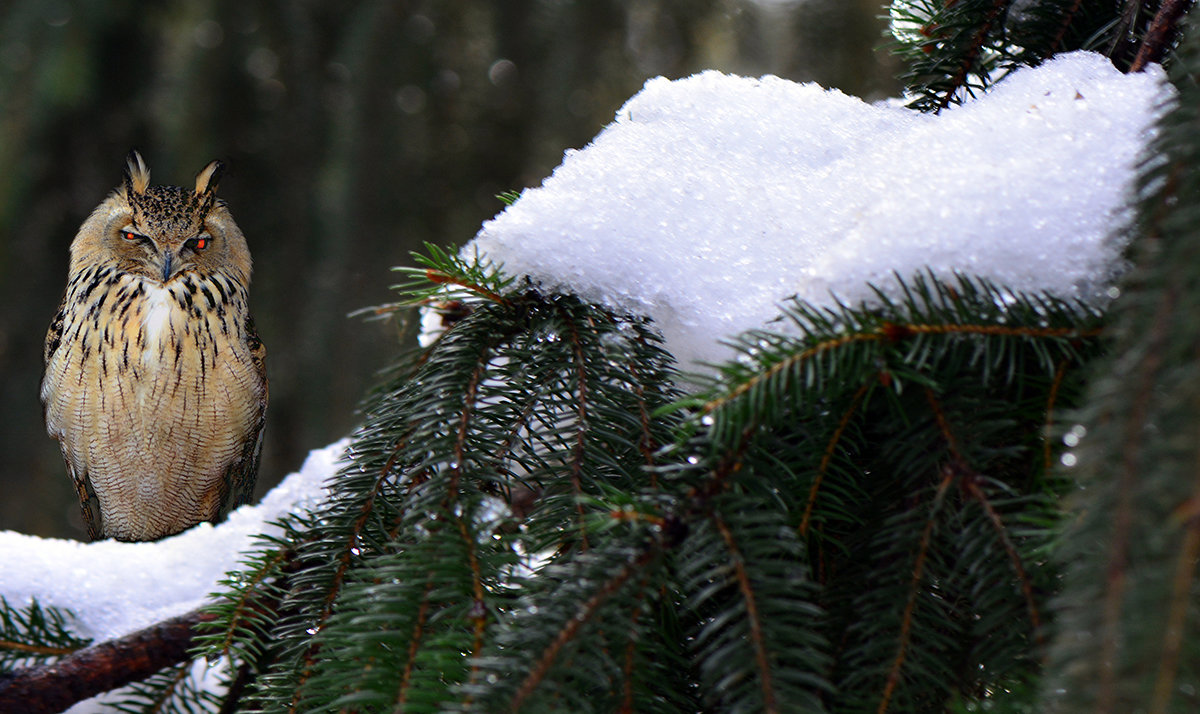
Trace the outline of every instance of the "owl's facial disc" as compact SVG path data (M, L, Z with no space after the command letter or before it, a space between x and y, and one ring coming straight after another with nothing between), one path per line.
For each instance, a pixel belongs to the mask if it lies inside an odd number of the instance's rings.
M119 230L120 242L126 246L126 250L132 250L135 255L130 257L142 270L137 270L148 277L155 278L165 283L170 277L175 268L173 251L169 247L161 248L155 240L146 235L133 224L129 223Z

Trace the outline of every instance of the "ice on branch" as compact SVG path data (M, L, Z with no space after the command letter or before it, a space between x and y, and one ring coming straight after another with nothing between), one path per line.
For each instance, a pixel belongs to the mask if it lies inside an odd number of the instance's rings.
M478 251L514 275L527 275L546 288L654 318L682 365L724 360L732 354L718 340L767 324L778 314L778 301L794 295L819 304L870 300L869 283L888 289L897 274L906 278L927 268L944 277L959 272L985 277L1019 291L1048 291L1062 297L1100 298L1120 264L1121 243L1114 236L1127 216L1128 193L1137 160L1171 91L1160 70L1123 76L1102 56L1079 51L1010 75L983 97L933 116L886 103L873 105L836 91L771 77L752 79L707 72L677 81L653 79L617 113L616 119L583 150L569 152L555 173L484 226L466 252Z

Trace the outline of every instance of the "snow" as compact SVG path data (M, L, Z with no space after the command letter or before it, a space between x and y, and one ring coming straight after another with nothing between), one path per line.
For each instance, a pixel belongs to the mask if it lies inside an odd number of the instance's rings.
M681 366L692 369L733 356L720 339L767 325L778 315L780 301L794 295L819 305L871 301L870 283L886 290L926 268L945 278L959 272L988 278L1018 291L1046 291L1065 298L1098 299L1120 266L1121 243L1112 236L1126 216L1127 192L1136 162L1171 91L1161 70L1123 76L1101 55L1077 52L1011 75L982 97L936 115L920 114L892 102L873 105L835 91L770 76L752 80L711 71L677 81L654 78L617 113L615 120L581 151L569 151L554 174L483 226L463 254L478 252L515 276L526 275L549 290L572 293L616 310L653 317Z
M23 606L35 597L42 606L70 609L74 615L73 630L77 635L100 641L115 638L200 607L228 571L236 569L242 553L252 550L256 534L279 532L270 522L290 513L315 508L324 495L323 483L334 475L349 440L344 440L310 453L299 472L289 475L258 504L237 509L218 526L205 523L159 542L127 543L107 540L90 543L36 537L10 531L0 531L0 592L13 606ZM69 710L73 714L103 711L98 704L84 702Z
M1126 214L1125 199L1137 157L1152 133L1152 121L1171 95L1160 70L1123 76L1099 56L1079 52L1014 74L978 100L933 117L888 104L871 105L839 92L773 78L749 79L708 72L678 81L650 80L587 149L569 153L553 175L485 225L465 252L478 251L514 275L527 275L551 290L571 292L615 309L651 316L665 333L667 345L685 366L729 356L720 339L769 323L791 294L822 304L870 299L867 284L894 285L893 270L906 277L927 267L944 276L960 270L1022 290L1046 290L1065 297L1095 298L1120 267L1120 242L1111 236ZM78 634L98 641L118 637L202 605L261 532L273 533L272 519L318 504L346 446L344 440L315 452L257 506L240 508L216 528L207 523L160 542L133 544L105 541L87 544L0 531L0 594L17 606L36 598L44 606L72 609ZM77 714L99 710L95 701L71 709Z

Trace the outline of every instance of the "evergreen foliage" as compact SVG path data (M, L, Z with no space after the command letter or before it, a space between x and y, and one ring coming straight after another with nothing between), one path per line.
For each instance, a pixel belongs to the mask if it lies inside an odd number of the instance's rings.
M80 638L72 633L69 623L72 617L70 612L51 608L44 608L35 601L24 607L15 607L0 595L0 677L14 669L36 665L53 660L89 645L91 640Z
M1172 1L1118 2L1111 0L1071 0L1067 2L1044 2L1033 0L897 0L890 5L897 51L906 66L900 77L913 97L909 105L923 111L937 111L974 95L1021 65L1035 65L1054 55L1080 49L1096 51L1108 55L1119 69L1129 69L1155 12Z
M510 283L497 272L435 251L425 258L427 278L466 314L427 351L414 354L372 401L329 502L258 553L218 604L207 653L256 672L247 700L267 711L695 711L926 711L1023 687L1036 675L1041 614L1057 573L1044 558L1054 537L1061 486L1048 474L1045 435L1053 413L1078 395L1078 368L1097 347L1099 315L1083 305L1019 295L964 277L949 285L918 275L900 299L827 311L797 303L786 311L787 330L744 334L736 344L742 354L696 397L680 401L670 360L643 321Z
M193 662L189 661L164 669L147 679L130 686L125 697L114 705L115 711L127 714L141 714L147 712L158 714L205 714L218 711L223 699L220 695L202 687L200 680L193 676L193 670L197 667L204 667L203 662Z
M1146 163L1140 181L1138 218L1132 226L1138 270L1128 278L1113 312L1114 350L1094 369L1087 408L1077 416L1084 436L1074 454L1078 461L1070 476L1087 486L1074 497L1081 519L1057 555L1071 569L1058 606L1062 611L1047 691L1058 712L1192 712L1200 708L1200 589L1196 567L1200 554L1200 483L1197 478L1200 455L1200 385L1196 347L1200 342L1200 214L1200 86L1200 31L1191 23L1172 72L1179 100L1161 123L1154 151Z
M449 328L429 347L402 356L365 405L363 421L324 505L288 518L223 584L197 654L218 663L229 690L222 702L200 694L182 667L162 673L130 696L125 711L685 712L1194 711L1200 675L1196 566L1200 553L1196 442L1199 255L1200 32L1185 37L1172 71L1181 99L1167 114L1140 181L1136 220L1129 227L1136 265L1110 318L1090 305L1013 291L970 277L903 276L901 291L829 310L793 301L773 327L733 338L738 355L686 396L676 389L682 379L649 323L565 295L547 294L493 266L429 246L401 287L401 302L436 311ZM1081 46L1104 47L1126 64L1155 3L900 1L892 11L921 29L906 49L917 107L934 110L995 79L1007 68ZM17 619L3 603L2 632L35 632L32 609Z

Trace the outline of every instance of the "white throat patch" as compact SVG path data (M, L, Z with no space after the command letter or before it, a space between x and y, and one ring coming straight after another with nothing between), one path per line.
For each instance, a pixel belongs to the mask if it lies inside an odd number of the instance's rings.
M164 286L147 283L145 284L146 294L146 306L142 317L143 327L145 331L147 347L158 343L165 329L169 328L172 296L170 290Z

